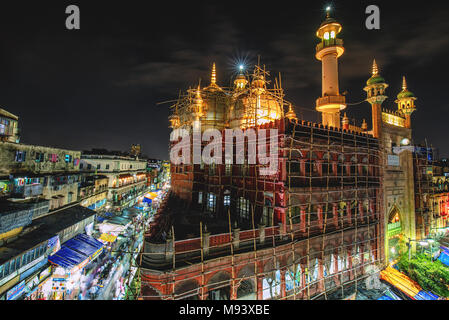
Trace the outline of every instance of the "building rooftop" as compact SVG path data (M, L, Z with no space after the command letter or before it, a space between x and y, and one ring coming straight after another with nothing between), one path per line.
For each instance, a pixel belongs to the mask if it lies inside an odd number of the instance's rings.
M17 120L19 119L18 116L15 115L5 110L0 108L0 116L2 116L12 119Z
M56 234L69 227L96 214L96 212L87 208L80 206L73 206L50 215L34 220L30 226L28 227L30 231L24 234L14 241L4 244L0 249L0 265L6 262L28 250L31 249L56 235Z

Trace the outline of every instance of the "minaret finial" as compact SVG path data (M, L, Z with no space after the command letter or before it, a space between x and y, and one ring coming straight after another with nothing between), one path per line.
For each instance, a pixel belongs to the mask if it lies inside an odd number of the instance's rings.
M214 62L212 67L211 80L211 85L216 85L216 69L215 62Z
M373 61L372 71L372 75L374 76L378 75L379 72L377 64L375 58Z
M331 8L332 7L328 6L326 8L326 19L330 18L330 14Z
M404 91L407 90L407 85L405 76L403 76L402 88Z

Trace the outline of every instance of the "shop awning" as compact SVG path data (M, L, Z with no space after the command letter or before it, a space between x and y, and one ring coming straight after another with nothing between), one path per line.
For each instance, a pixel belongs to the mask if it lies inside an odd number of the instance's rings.
M438 300L439 297L435 295L428 291L420 291L414 298L417 300Z
M102 234L101 235L99 239L100 240L107 242L114 243L117 238L118 237L110 234L104 233Z
M381 279L382 279L388 282L411 298L415 300L437 300L438 296L428 291L424 291L416 282L411 279L406 275L395 269L391 267L388 267L380 272Z
M445 251L441 252L438 258L441 262L447 266L449 266L449 253L448 251Z
M49 256L48 260L52 263L58 265L67 269L72 269L77 266L81 264L87 260L92 258L97 255L103 247L103 243L91 237L84 234L78 234L77 236L69 240L62 245L61 249L57 251L54 255Z
M144 198L147 198L152 200L158 196L159 195L155 192L150 192L146 194L145 193Z
M406 275L391 267L388 267L380 272L381 279L385 280L403 292L409 297L413 299L422 289L421 287L408 277Z

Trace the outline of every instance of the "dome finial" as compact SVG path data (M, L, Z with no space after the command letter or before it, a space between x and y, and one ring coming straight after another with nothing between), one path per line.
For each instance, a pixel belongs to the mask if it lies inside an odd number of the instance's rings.
M377 64L375 58L373 61L372 71L372 75L375 76L379 74L379 72Z
M405 76L403 76L402 88L404 91L407 90L407 85Z
M327 6L326 9L326 19L330 18L330 16L331 6Z
M211 85L216 85L216 69L215 62L214 62L212 67L211 80Z

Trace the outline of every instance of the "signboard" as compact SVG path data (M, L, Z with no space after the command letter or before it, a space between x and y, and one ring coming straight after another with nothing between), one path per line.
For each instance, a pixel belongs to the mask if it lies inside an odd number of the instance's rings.
M85 230L86 234L90 236L91 235L93 231L94 224L93 222L85 226Z
M393 149L393 153L398 154L399 154L404 151L407 150L411 152L414 152L415 150L413 146L396 146L391 149Z
M400 166L399 161L399 156L395 155L388 155L387 165L392 166Z
M49 267L41 272L39 276L39 281L41 281L45 278L51 274L51 266L49 266Z
M17 298L24 292L25 286L25 280L24 280L7 292L6 300L13 300Z
M47 247L48 254L51 255L57 252L60 248L60 242L59 235L57 235L48 240Z
M34 287L38 285L40 281L39 282L38 276L35 276L35 277L31 279L31 280L26 283L27 291L30 292Z

